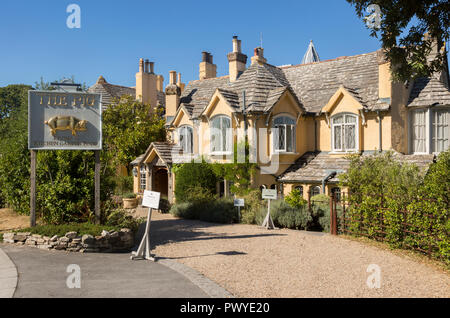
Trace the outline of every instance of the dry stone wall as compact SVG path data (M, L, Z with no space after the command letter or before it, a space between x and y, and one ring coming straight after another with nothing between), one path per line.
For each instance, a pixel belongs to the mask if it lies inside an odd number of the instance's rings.
M114 232L103 231L101 235L97 236L87 235L79 236L77 232L69 232L65 234L65 236L60 237L56 235L52 237L44 236L27 232L23 233L5 233L3 236L3 242L13 244L30 246L48 250L64 250L70 252L79 252L83 253L94 252L113 252L130 250L134 245L134 236L132 231L128 229L122 229L119 231L112 231Z

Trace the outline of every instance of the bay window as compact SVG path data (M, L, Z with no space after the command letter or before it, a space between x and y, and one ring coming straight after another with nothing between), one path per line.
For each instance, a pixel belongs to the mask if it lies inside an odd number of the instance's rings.
M338 152L353 152L358 150L358 116L351 114L338 114L332 118L332 147L333 151Z
M420 154L437 153L445 151L450 148L450 109L440 108L432 109L434 108L427 108L425 109L418 109L410 112L410 152L414 154Z
M273 142L274 152L286 152L291 153L295 152L296 130L296 123L295 119L285 116L276 117L273 121Z

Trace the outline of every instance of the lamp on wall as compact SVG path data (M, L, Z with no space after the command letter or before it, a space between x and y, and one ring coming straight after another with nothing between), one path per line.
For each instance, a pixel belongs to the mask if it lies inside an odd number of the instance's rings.
M133 176L136 177L138 176L138 170L136 166L135 166L132 171L133 172Z

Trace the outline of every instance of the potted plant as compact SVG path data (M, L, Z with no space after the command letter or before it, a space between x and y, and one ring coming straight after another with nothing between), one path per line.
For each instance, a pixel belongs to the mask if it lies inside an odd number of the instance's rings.
M123 195L123 208L126 209L133 209L137 207L137 201L136 194L134 193L127 193Z

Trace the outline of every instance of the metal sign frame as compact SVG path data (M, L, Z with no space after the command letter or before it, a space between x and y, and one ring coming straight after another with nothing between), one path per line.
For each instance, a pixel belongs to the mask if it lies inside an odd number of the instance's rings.
M36 90L30 90L28 93L28 149L34 150L102 150L102 111L101 94L72 91L50 90L52 91ZM67 121L72 123L62 127L57 126L57 117L68 117Z

